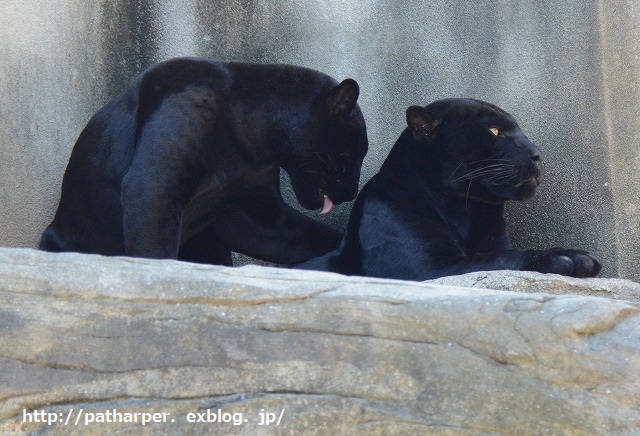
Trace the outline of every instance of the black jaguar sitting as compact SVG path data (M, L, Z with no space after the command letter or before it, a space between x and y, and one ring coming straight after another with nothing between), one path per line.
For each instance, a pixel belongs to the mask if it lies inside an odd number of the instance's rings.
M367 150L367 138L364 120L357 103L359 88L355 81L347 79L340 83L320 72L293 66L215 62L199 58L178 58L155 65L143 72L125 92L106 105L93 116L77 140L63 179L61 200L53 221L43 234L39 248L50 251L66 251L159 258L176 258L204 263L231 264L231 250L264 260L287 264L299 263L337 248L342 237L340 232L295 211L283 202L280 191L280 166L289 173L298 202L304 207L326 213L336 204L354 199L357 193L361 165Z
M298 268L331 271L345 274L414 280L423 280L475 271L509 269L555 273L577 277L597 276L601 268L600 261L584 251L564 249L517 251L512 249L503 217L504 203L509 200L525 200L534 195L541 176L541 152L525 135L511 116L496 106L481 101L466 99L448 99L435 102L426 107L411 106L406 113L408 127L401 135L378 173L364 187L353 206L346 235L337 251L301 264Z

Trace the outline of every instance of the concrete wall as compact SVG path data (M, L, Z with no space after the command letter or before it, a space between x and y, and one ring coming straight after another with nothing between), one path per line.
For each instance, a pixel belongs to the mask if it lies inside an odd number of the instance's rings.
M195 55L243 61L292 63L318 69L338 78L353 77L361 84L361 106L368 124L371 146L363 173L363 183L376 171L403 127L405 107L451 96L480 98L500 105L518 119L524 131L546 153L545 176L539 194L531 202L511 205L508 212L515 244L521 248L578 247L595 252L605 262L604 275L640 279L640 145L640 92L639 1L582 0L521 2L516 6L508 0L473 2L457 0L410 1L354 0L279 1L253 0L204 1L140 0L85 1L81 0L2 0L0 10L0 245L32 247L53 215L66 162L77 135L94 111L124 89L136 73L151 63L174 56ZM350 208L347 204L326 219L342 227Z

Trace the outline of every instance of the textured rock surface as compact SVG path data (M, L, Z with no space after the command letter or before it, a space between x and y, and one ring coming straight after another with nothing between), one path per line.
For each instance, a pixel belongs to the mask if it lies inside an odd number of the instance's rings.
M578 295L606 297L640 303L640 284L629 280L619 279L604 279L600 278L586 279L579 279L553 274L543 274L525 271L490 271L488 272L476 272L457 276L445 277L424 282L451 286L468 287L534 293L542 292L561 295Z
M56 434L154 433L159 434L484 434L497 433L542 434L614 434L640 432L640 307L634 303L606 298L520 293L357 278L307 271L292 271L258 267L227 268L158 261L65 254L55 255L20 249L0 249L0 433L46 431ZM165 414L166 423L108 423L84 425L85 419L114 419L113 409L125 420L137 412ZM186 418L213 418L219 411L230 420L242 416L242 424L188 422ZM281 417L280 425L258 426L263 417ZM32 422L36 417L61 421L53 424Z

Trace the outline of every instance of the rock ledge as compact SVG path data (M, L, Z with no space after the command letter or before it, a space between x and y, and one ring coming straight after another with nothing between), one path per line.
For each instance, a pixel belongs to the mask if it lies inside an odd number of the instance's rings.
M536 294L340 276L333 274L249 266L234 269L174 262L68 254L55 255L26 249L0 249L0 433L47 431L54 434L99 434L139 432L158 434L396 434L485 434L494 433L545 434L628 434L640 432L640 309L633 285L603 281L598 286L623 286L612 298L549 294L558 290L549 284L550 276L526 276Z

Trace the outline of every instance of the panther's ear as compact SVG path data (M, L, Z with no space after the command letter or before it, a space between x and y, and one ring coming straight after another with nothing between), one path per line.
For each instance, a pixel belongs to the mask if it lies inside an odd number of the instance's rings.
M438 123L438 121L434 115L425 108L420 106L410 106L406 112L406 117L407 123L413 135L416 140L426 140L433 132Z
M327 98L327 103L329 112L329 117L342 116L348 116L354 108L359 94L359 87L356 81L352 79L346 79L331 90Z

